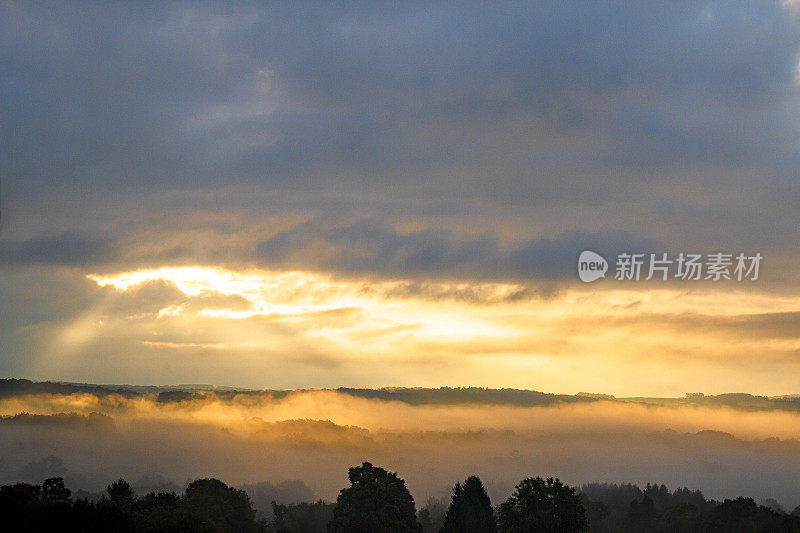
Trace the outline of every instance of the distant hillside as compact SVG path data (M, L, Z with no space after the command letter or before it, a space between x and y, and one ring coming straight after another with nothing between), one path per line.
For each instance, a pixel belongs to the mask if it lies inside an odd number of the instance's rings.
M702 393L688 393L683 398L655 398L649 397L617 398L607 394L581 392L575 395L546 393L540 391L508 388L498 389L475 387L410 388L396 387L375 389L342 387L334 390L342 394L365 399L402 402L411 405L447 405L470 404L503 405L526 407L555 405L561 403L613 402L636 403L651 405L697 405L719 407L728 407L740 410L779 410L800 412L800 396L792 395L775 397L757 396L745 393L731 393L716 395L706 395ZM277 400L299 391L283 390L258 390L216 387L209 385L149 386L126 386L46 382L35 382L24 379L0 379L0 398L37 394L71 395L77 393L91 394L100 397L115 394L128 398L155 396L159 403L213 400L227 402L241 396L262 397Z
M598 400L596 398L584 396L546 393L530 390L503 388L505 389L494 389L475 387L456 388L446 387L439 388L394 388L372 389L338 388L339 392L357 397L390 401L397 401L413 405L450 405L470 403L498 405L535 406L551 405L560 402L589 402Z
M110 394L117 394L129 398L140 396L140 394L134 391L122 388L111 388L106 386L102 386L87 384L69 384L54 382L34 382L24 379L0 379L0 398L6 398L25 395L42 394L70 395L77 393L85 393L100 397L106 396Z
M716 395L706 395L702 393L688 393L682 398L650 398L646 397L620 398L619 401L634 403L643 403L651 405L695 405L719 407L729 407L741 410L775 410L800 411L800 396L791 395L774 397L758 396L746 393L727 393Z

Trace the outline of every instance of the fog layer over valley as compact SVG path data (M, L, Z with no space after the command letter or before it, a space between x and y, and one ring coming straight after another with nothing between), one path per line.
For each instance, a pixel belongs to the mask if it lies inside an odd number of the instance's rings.
M347 468L367 460L401 474L418 503L447 495L454 482L474 473L484 479L493 501L505 499L522 476L557 476L574 486L593 481L646 483L651 482L701 489L707 497L718 499L747 495L757 499L774 498L790 510L800 503L800 413L792 410L793 402L743 396L724 399L695 397L692 401L599 398L549 395L531 391L446 389L266 391L125 389L3 381L0 391L0 483L37 482L59 474L73 490L99 494L110 480L123 476L141 490L180 490L191 478L214 477L248 489L258 507L273 499L287 503L322 498L331 501L347 483Z

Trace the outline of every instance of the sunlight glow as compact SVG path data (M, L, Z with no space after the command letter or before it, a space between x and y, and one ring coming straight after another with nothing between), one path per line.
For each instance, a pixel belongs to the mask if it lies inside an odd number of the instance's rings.
M61 334L86 349L103 339L121 339L132 344L126 349L115 343L121 352L163 354L165 350L199 358L199 353L214 354L227 364L238 362L250 369L275 358L307 362L340 372L370 375L371 382L422 384L428 372L436 385L444 374L453 382L570 391L577 386L618 393L620 380L656 388L670 372L683 375L689 370L673 364L691 355L690 379L668 379L690 390L708 382L708 373L714 373L723 389L734 387L744 369L765 365L792 365L800 345L795 336L775 335L800 309L800 298L729 287L671 285L660 287L631 288L571 286L554 294L540 294L535 287L509 283L458 283L399 280L340 279L328 273L254 270L240 272L205 266L159 268L88 277L100 286L112 288L103 305L77 320ZM415 367L416 371L397 374L393 369Z

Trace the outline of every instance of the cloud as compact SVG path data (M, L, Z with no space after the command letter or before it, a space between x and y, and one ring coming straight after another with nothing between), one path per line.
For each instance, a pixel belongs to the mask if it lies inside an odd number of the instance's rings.
M672 327L677 332L698 332L713 335L766 340L775 339L800 340L800 312L784 312L747 314L742 315L709 317L691 313L680 315L653 317L653 321Z
M67 232L60 234L41 236L19 241L0 240L0 264L7 266L25 266L40 265L88 266L109 261L115 257L116 253L114 243L106 240L75 233Z
M347 272L367 272L372 274L443 277L517 278L537 281L574 279L577 258L582 250L593 249L612 257L621 252L646 252L663 249L663 245L648 237L622 232L596 233L579 231L564 233L551 238L542 238L525 243L517 243L504 247L498 239L487 236L462 239L450 232L429 230L402 233L376 220L360 220L349 224L337 225L327 220L316 220L298 225L274 236L258 245L258 252L264 264L271 266L301 268L305 266Z
M209 383L256 387L422 386L469 385L531 387L560 392L584 390L630 395L652 394L673 395L696 389L715 393L737 390L766 394L795 393L792 378L797 370L797 298L736 284L617 283L557 285L554 290L533 280L506 282L394 278L367 273L357 275L253 269L241 271L207 267L173 267L94 276L90 279L61 278L48 288L37 274L7 276L3 289L11 302L34 290L47 297L48 307L33 302L14 311L0 326L9 356L2 360L4 375L75 381L146 383Z
M298 9L287 6L158 5L149 9L116 5L60 6L51 10L33 5L3 6L0 59L9 66L0 93L9 147L1 155L6 239L47 239L68 227L91 236L100 231L120 243L119 257L129 263L242 264L259 260L252 250L269 235L285 231L281 221L329 218L341 232L327 239L354 241L335 262L341 267L428 270L452 266L465 274L486 269L475 257L495 257L513 231L517 242L532 242L563 234L612 234L694 248L733 241L795 255L797 142L795 133L800 95L796 79L800 35L796 10L779 4L634 6L550 3L489 9L477 3L442 7L415 3L391 7L347 6ZM560 264L538 265L521 249L509 268L501 264L498 272L559 271ZM417 227L401 236L377 233L406 223ZM378 219L378 227L352 224L353 217ZM387 257L375 261L378 240L387 241ZM280 237L273 237L268 247L280 249ZM314 256L295 259L313 267ZM362 240L372 241L369 249L357 250Z
M798 148L800 20L796 6L777 3L663 5L550 3L489 7L476 3L445 5L412 2L399 5L297 6L237 4L3 4L0 8L0 113L3 123L0 260L1 371L43 377L92 375L173 381L258 380L264 368L280 363L282 384L303 384L317 364L330 371L312 374L331 385L385 383L394 379L523 380L533 377L563 386L583 380L612 387L626 374L661 391L710 382L789 390L794 355L792 315L759 319L759 313L798 311L790 296L798 286L800 195ZM599 287L586 302L573 289L576 256L586 247L611 256L620 251L761 251L765 258L762 282L733 299L725 289L691 302L702 319L670 320L657 284L623 298ZM252 268L293 269L368 284L392 282L356 296L392 304L377 313L351 301L284 315L252 312L253 295L235 293L181 294L167 284L148 285L123 295L97 286L84 275L201 265L241 272ZM639 313L634 320L604 320L591 313L607 304ZM442 336L506 332L506 337L443 343ZM540 308L564 314L573 324L539 321ZM737 309L741 322L721 320L720 300ZM744 363L739 369L720 363L726 359Z
M86 6L48 10L35 6L7 6L1 52L11 67L3 95L13 132L12 190L35 190L43 184L152 187L248 182L304 190L329 190L340 185L392 188L404 199L417 196L413 191L443 195L511 198L528 203L554 200L586 202L618 197L652 170L674 169L670 182L699 165L739 166L743 160L754 163L770 147L774 166L794 154L793 121L782 110L796 104L797 18L777 4L648 7L554 3L490 9L475 3L440 7L418 4L378 9L352 5L340 9L237 6L230 8L176 4L145 10L128 6ZM480 186L471 190L469 177L479 175Z

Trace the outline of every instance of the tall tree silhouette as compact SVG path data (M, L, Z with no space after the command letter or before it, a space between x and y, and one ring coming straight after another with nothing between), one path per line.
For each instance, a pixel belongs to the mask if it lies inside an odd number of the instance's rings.
M120 508L126 509L130 507L135 500L135 492L127 481L121 478L108 486L106 490L107 494L107 500L114 505Z
M416 533L423 529L417 520L414 501L403 480L398 477L396 473L390 473L365 461L361 466L351 467L348 475L351 486L341 490L333 511L333 518L328 525L328 533L356 533L369 532Z
M574 489L561 483L558 479L524 478L515 488L514 492L499 508L499 530L504 533L524 533L531 532L554 533L570 533L586 531L588 527L588 522L581 498Z
M445 515L441 533L494 533L498 530L496 516L486 489L478 476L470 476L465 481L463 485L459 482L454 486L450 505Z

